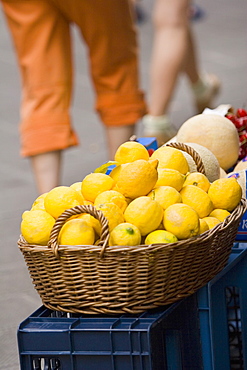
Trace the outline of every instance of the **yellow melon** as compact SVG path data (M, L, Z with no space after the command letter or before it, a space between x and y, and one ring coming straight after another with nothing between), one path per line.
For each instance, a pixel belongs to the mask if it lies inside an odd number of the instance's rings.
M191 142L199 144L207 148L214 154L218 161L220 166L225 170L227 170L235 164L238 158L239 152L239 138L237 130L233 123L225 117L214 114L201 114L194 116L184 122L178 131L176 137L177 142L183 142L181 143Z
M206 176L210 182L212 182L219 178L220 178L220 168L219 163L217 159L213 153L210 150L203 146L195 143L184 143L187 145L191 147L198 153L201 158L205 168ZM189 165L189 171L192 172L198 172L197 167L193 159L188 153L183 151L182 153L183 153L186 158Z

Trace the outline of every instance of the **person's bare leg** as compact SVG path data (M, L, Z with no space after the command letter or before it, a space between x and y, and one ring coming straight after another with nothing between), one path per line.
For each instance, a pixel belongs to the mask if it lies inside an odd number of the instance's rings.
M187 14L190 0L156 0L153 12L154 40L151 61L150 65L149 112L143 119L143 132L144 136L153 136L157 138L158 146L162 145L170 139L176 134L176 130L170 123L167 113L179 75L182 70L187 47L188 25L188 18Z
M30 157L31 164L32 168L37 189L40 195L49 191L53 188L59 185L60 180L61 164L61 159L62 155L60 150L41 154Z
M195 113L201 113L206 107L211 108L215 98L219 92L221 83L217 76L213 74L206 73L202 74L199 66L197 51L191 27L188 27L188 38L187 51L184 63L183 70L187 77L191 85L195 108Z
M183 66L183 70L185 74L186 74L191 84L193 84L197 83L200 77L200 75L198 65L198 57L196 53L195 41L192 32L191 28L189 26L187 36L187 49Z
M153 14L154 32L154 42L151 61L150 74L150 96L149 113L153 116L160 116L167 112L177 80L179 74L182 68L187 48L188 24L187 9L189 4L189 0L172 0L156 0Z
M108 150L109 160L114 160L114 156L117 149L121 144L127 141L129 141L130 137L134 134L135 130L135 125L133 124L134 125L116 126L109 126L105 127L107 143L108 145Z

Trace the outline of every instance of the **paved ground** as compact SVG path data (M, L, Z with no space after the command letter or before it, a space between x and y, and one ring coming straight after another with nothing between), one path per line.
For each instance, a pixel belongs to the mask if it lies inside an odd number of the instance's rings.
M20 92L20 82L15 57L10 39L2 13L0 13L0 147L0 238L1 242L0 273L0 370L19 370L16 336L18 324L38 307L42 303L33 287L21 254L18 250L17 245L21 215L23 211L29 208L36 196L34 185L28 161L19 157L18 124ZM223 85L222 93L215 104L229 103L236 107L247 106L247 88L246 79L247 59L246 18L247 4L245 0L239 0L234 2L230 0L209 0L205 3L201 0L195 3L203 6L205 13L204 19L194 23L199 54L203 69L214 72L221 78ZM68 185L80 180L93 169L107 160L103 130L97 117L93 110L93 93L87 71L85 51L75 30L76 75L75 97L73 107L74 124L81 140L81 146L67 151L64 158L64 171L62 185ZM152 30L150 20L150 11L152 7L152 0L142 0L141 4L145 10L148 18L145 23L139 26L140 50L140 72L142 84L148 95L148 76L149 60L152 38ZM179 127L186 119L194 114L192 107L191 96L186 81L182 78L178 84L171 107L171 117L175 126ZM138 134L141 135L141 127L138 127Z

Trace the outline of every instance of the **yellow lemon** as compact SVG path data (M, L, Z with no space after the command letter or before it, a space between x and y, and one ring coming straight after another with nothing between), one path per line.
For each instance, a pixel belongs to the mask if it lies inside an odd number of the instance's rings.
M190 172L192 173L187 174L185 178L185 180L183 186L190 185L192 185L197 186L206 192L207 192L210 186L210 182L206 176L202 173L198 172Z
M82 206L84 203L84 197L82 195L81 190L82 182L80 181L78 182L76 182L69 186L73 189L77 191L79 195L80 203Z
M28 215L29 212L34 210L27 210L23 212L22 215L22 219L24 219L26 215Z
M114 203L124 212L128 204L123 194L117 191L113 190L109 190L104 192L103 192L97 196L94 202L94 206L97 206L101 204L106 203L112 202Z
M130 223L125 222L118 225L111 231L109 241L109 245L112 246L135 246L140 244L141 242L141 234L138 228L134 225Z
M181 190L185 180L185 176L181 173L178 171L174 169L158 168L158 179L156 183L155 187L160 186L170 186L174 188L178 191L180 191Z
M221 178L214 181L210 186L208 193L212 201L214 208L225 209L231 211L238 205L241 199L242 195L242 189L238 182L233 176L229 178Z
M55 218L59 216L67 209L80 205L80 201L81 199L77 191L71 188L72 187L62 186L58 186L49 191L44 200L44 202L45 208L48 213Z
M121 164L133 162L140 159L147 160L149 160L149 154L146 148L141 144L137 142L133 141L127 141L119 146L116 152L114 157L115 161Z
M209 196L205 191L198 187L193 185L188 185L184 187L183 187L181 191L180 192L182 198L182 202L192 207L198 214L200 218L202 218L208 216L212 211L214 207L212 202Z
M172 204L176 203L180 203L182 202L182 198L180 194L174 187L168 186L158 186L153 189L148 195L151 199L155 200L165 209Z
M95 235L93 227L91 226L86 222L81 219L76 218L74 219L68 220L62 227L59 234L58 239L58 243L62 245L90 245L94 244L95 239Z
M110 176L102 173L91 173L85 177L82 182L82 184L81 191L84 198L89 201L94 202L97 196L104 191L112 189L114 181L113 180Z
M209 228L209 227L207 223L204 219L199 219L200 224L200 228L199 233L201 234L210 229Z
M202 219L207 223L209 229L211 229L216 226L216 225L220 223L220 220L215 217L208 216Z
M246 193L247 185L247 179L246 181L247 175L247 169L243 169L245 170L241 170L238 172L232 172L228 173L225 177L230 178L232 177L235 178L238 182L242 189L242 197L246 198L247 191Z
M186 204L178 203L170 206L164 211L164 216L163 221L165 230L166 230L172 233L179 239L186 239L195 236L199 234L200 223L199 222L199 217L197 213L193 208Z
M226 210L222 209L214 209L209 215L209 216L214 217L216 217L219 221L223 222L225 218L229 216L230 214L231 213Z
M118 180L119 175L123 167L127 165L125 164L121 164L119 165L118 165L113 169L109 175L114 181L113 190L114 188L114 187Z
M82 182L81 181L77 182L76 182L69 186L72 188L80 193L81 193L81 188Z
M47 193L48 192L44 193L37 197L35 201L34 201L32 205L31 210L45 210L44 201L45 198L47 194Z
M84 213L78 216L75 216L75 218L81 219L90 225L94 230L96 235L99 236L100 236L101 232L101 225L100 221L95 218L92 215Z
M52 229L55 222L55 220L50 214L45 211L41 210L32 210L30 211L24 211L23 218L21 224L21 233L27 242L30 244L47 245L50 235Z
M94 205L94 203L90 201L86 200L84 200L83 203L83 205Z
M145 239L145 244L150 244L163 243L173 243L178 241L177 237L173 234L165 230L155 230L147 235Z
M141 159L135 161L131 163L126 164L121 170L119 174L115 189L121 193L127 198L134 199L138 197L147 195L152 189L155 185L158 178L158 174L156 168L158 164L158 161L148 161Z
M110 232L119 224L124 222L124 217L123 213L119 207L114 203L109 203L100 204L94 208L97 208L95 209L102 211L104 215L107 219L109 224L109 230Z
M159 163L157 168L165 168L174 169L182 173L182 174L186 174L189 170L189 166L187 161L186 159L180 150L167 146L163 146L161 147L160 147L152 153L151 158L152 159L158 159Z
M160 204L156 201L147 196L141 196L132 201L127 207L124 213L124 217L126 221L133 224L138 227L140 231L142 236L144 236L158 228L162 220L163 214L163 209Z

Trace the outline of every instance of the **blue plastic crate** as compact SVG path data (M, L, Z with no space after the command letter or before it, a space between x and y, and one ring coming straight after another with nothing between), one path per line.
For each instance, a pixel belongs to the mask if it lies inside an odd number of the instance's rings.
M195 294L171 305L148 311L140 315L103 316L74 315L50 310L42 306L19 325L18 333L18 342L21 370L65 369L70 370L186 370L230 370L233 362L232 345L230 341L229 326L241 322L238 332L241 337L241 347L242 357L237 360L246 366L247 322L235 317L229 307L227 293L229 289L234 287L239 292L239 300L238 305L234 312L243 319L247 317L247 248L240 248L237 243L230 256L228 264L224 270ZM240 370L242 367L233 367Z
M60 312L52 311L42 306L29 317L20 324L18 331L18 342L21 370L57 369L76 370L82 369L87 370L154 370L177 369L184 363L186 370L198 369L197 365L201 363L199 333L199 325L196 315L196 298L192 296L186 300L186 310L187 320L183 320L185 302L181 301L173 305L164 307L160 309L149 311L137 316L129 315L123 315L119 317L76 315L67 315Z
M201 349L203 360L204 370L216 370L247 369L247 250L246 246L242 243L233 248L229 260L228 265L213 279L205 286L198 291L197 294L200 324L201 342Z

